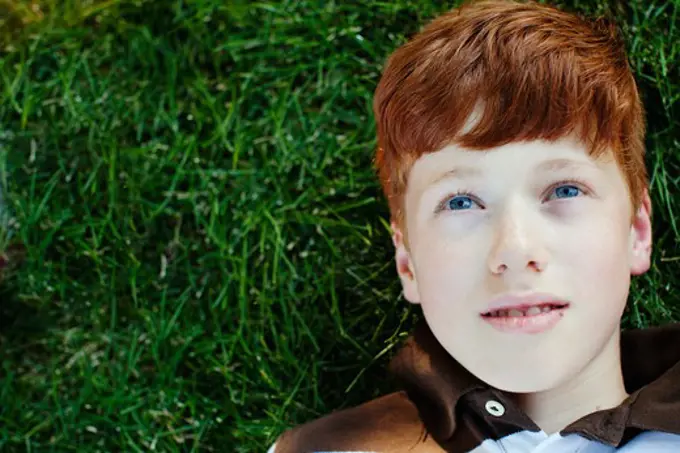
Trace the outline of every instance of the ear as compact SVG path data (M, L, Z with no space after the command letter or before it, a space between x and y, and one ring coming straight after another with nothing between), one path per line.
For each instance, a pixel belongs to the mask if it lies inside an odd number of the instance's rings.
M645 189L640 205L632 220L630 235L630 267L632 275L639 275L644 273L650 268L651 262L652 232L651 216L652 212L651 202L648 191Z
M392 239L395 249L395 258L397 271L401 281L404 297L411 303L416 304L420 304L420 297L412 259L408 250L404 242L404 237L402 232L395 222L391 222L392 235Z

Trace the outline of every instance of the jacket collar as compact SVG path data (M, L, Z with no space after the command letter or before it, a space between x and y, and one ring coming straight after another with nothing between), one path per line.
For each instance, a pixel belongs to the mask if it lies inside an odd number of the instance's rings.
M680 323L658 327L623 331L621 335L621 350L622 370L626 389L630 396L617 407L592 413L581 418L562 430L562 434L577 433L587 438L618 447L641 431L650 430L680 434L680 346ZM451 357L436 339L423 319L416 327L404 346L391 362L390 369L403 384L409 398L413 401L426 428L436 441L442 445L449 444L456 431L457 417L461 411L459 402L467 395L479 390L491 391L507 404L512 404L508 395L489 386L477 378ZM525 416L516 417L518 429L538 430L539 428Z

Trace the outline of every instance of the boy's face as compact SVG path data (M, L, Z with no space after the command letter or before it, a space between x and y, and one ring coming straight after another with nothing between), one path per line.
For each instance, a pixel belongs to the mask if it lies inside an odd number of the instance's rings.
M650 203L647 194L633 218L627 187L620 169L611 156L596 161L588 155L584 146L570 136L553 143L541 141L512 143L487 152L467 151L453 145L421 157L411 169L405 201L408 248L404 245L401 231L393 224L397 266L407 300L421 304L430 329L449 353L472 373L489 384L510 392L534 392L553 388L569 380L618 341L619 322L626 303L631 274L641 274L649 268L651 245ZM568 307L547 315L553 322L519 328L508 312L489 320L487 315L491 302L504 295L524 296L534 293L548 293Z

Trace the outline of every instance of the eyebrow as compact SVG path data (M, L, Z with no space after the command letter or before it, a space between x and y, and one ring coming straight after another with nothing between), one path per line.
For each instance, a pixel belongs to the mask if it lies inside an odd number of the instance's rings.
M569 159L561 158L557 158L546 161L536 166L536 171L549 172L555 172L563 170L568 170L581 169L595 166L587 162L577 161Z
M445 179L453 178L464 179L478 176L482 174L482 172L479 168L469 167L457 167L439 174L429 181L429 186L434 185Z

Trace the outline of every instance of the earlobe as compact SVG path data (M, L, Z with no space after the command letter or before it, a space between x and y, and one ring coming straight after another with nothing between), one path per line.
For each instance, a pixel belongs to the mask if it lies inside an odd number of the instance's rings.
M420 297L413 264L409 251L406 246L401 229L393 222L391 224L393 244L395 248L395 259L397 271L402 285L404 296L409 302L416 304L420 303Z
M631 226L630 265L632 275L639 275L644 273L650 268L651 262L652 233L651 214L652 213L651 202L648 191L645 190L639 207L633 218Z

